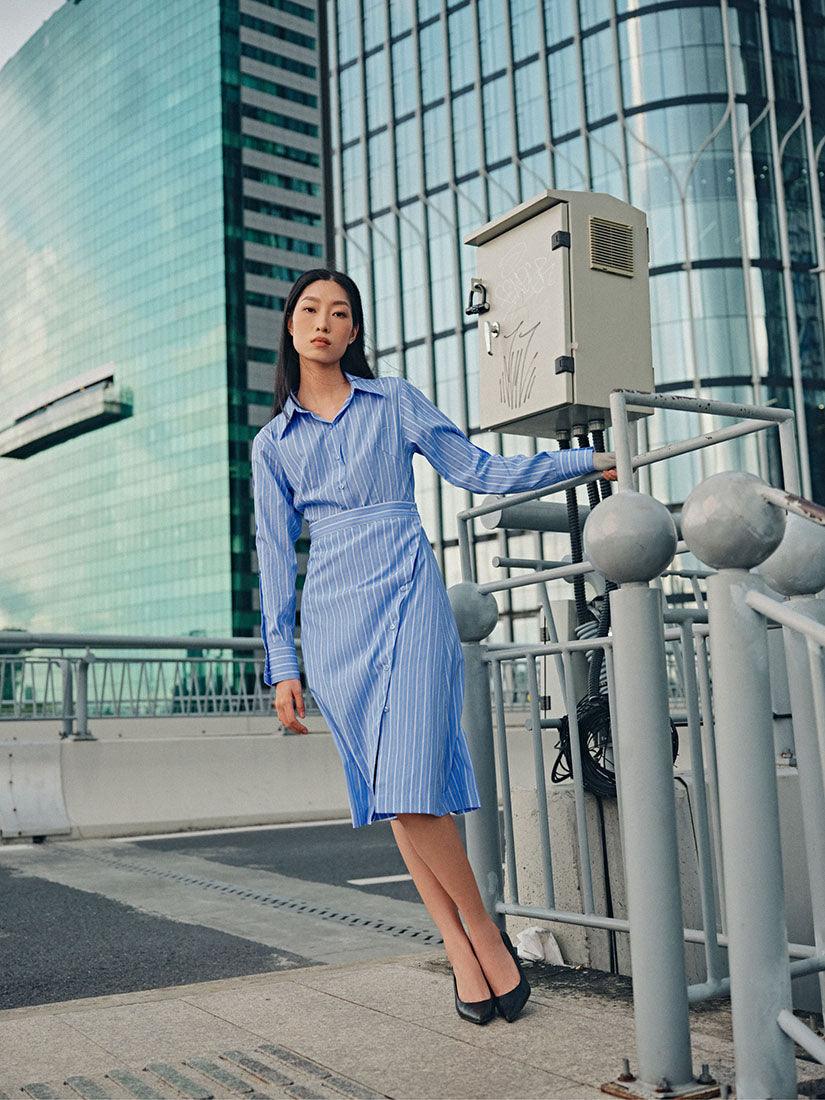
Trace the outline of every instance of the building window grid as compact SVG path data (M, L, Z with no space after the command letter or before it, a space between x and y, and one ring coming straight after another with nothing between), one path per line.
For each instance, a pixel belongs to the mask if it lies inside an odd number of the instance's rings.
M583 143L598 140L592 132L619 124L620 142L605 145L606 154L616 166L616 179L620 181L621 189L619 193L626 197L628 183L629 163L626 151L628 136L623 125L625 116L630 113L626 110L623 101L617 98L617 111L600 119L582 119L581 114L578 125L557 136L562 140L554 144L565 146L569 144L571 138L575 137ZM663 9L665 5L650 4L632 13L617 13L613 4L614 19L580 28L579 46L581 50L587 39L607 29L612 31L610 46L615 55L618 51L618 28L620 23ZM540 49L538 53L527 57L520 58L517 66L513 65L511 71L538 59L540 60L545 52L551 53L567 46L574 45L576 40L575 35L568 39L552 43L549 50ZM586 95L582 78L580 80L578 90L579 110L581 111L587 106ZM800 147L797 159L799 164L810 166L810 152ZM755 96L744 95L740 91L735 97L737 102L752 105ZM584 76L586 71L581 53L576 61L580 78ZM541 144L521 152L522 157L541 151ZM468 5L452 5L441 14L450 14ZM548 142L544 143L551 157L551 169L555 146ZM448 184L456 184L456 179L453 173L456 166L450 163L451 179ZM651 104L643 104L638 109L638 113L647 112L651 109ZM477 42L475 46L476 64L479 64ZM425 201L429 191L424 189L421 196ZM547 28L543 27L545 42L541 45L546 45ZM671 100L661 104L662 107L673 105ZM799 268L799 261L794 261L792 267ZM743 172L744 165L738 164L738 171ZM442 23L443 31L446 35L446 23ZM791 18L786 10L783 18ZM821 321L821 305L817 319ZM416 114L420 112L421 107L420 100ZM440 16L434 16L433 21L439 20ZM736 7L732 11L732 19L735 15ZM425 211L427 217L431 216L429 211ZM710 97L703 96L704 102ZM414 197L407 201L417 201ZM452 143L450 161L452 162ZM546 15L546 6L542 13ZM448 123L452 126L452 118ZM446 51L448 58L450 52ZM484 83L488 83L486 77ZM478 80L475 87L478 88ZM738 157L734 160L739 161Z

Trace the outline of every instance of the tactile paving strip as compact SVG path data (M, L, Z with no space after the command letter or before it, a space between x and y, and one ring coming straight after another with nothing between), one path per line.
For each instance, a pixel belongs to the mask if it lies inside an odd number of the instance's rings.
M59 1081L25 1083L16 1090L0 1092L0 1100L17 1100L26 1096L37 1100L70 1100L76 1096L86 1100L218 1100L242 1097L246 1100L270 1100L287 1097L297 1100L360 1100L386 1100L386 1096L338 1073L288 1048L265 1041L250 1051L234 1049L217 1054L188 1057L179 1063L150 1062L140 1071L133 1068L114 1068L100 1076L71 1076Z
M250 890L228 883L170 871L164 871L127 860L104 856L87 851L72 853L79 857L151 876L211 890L279 908L286 909L327 920L333 920L355 926L396 936L408 938L433 946L443 945L443 940L437 932L352 913L343 913L325 906L313 904L297 898L286 897Z

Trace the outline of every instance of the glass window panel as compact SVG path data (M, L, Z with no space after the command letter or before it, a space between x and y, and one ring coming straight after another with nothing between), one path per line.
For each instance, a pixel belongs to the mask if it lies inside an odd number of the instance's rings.
M430 196L428 216L429 252L432 286L433 329L436 333L456 326L456 312L457 274L455 264L455 216L451 191L446 190Z
M455 159L455 175L459 178L478 169L479 163L479 147L478 108L477 99L474 89L455 97L452 101L454 153Z
M395 140L398 198L400 202L419 192L419 160L420 142L418 138L418 124L417 119L413 117L395 126Z
M585 85L585 97L588 119L592 122L616 114L616 74L612 32L608 29L583 39L582 44Z
M413 48L412 36L408 36L393 45L392 50L393 78L393 92L395 117L400 118L415 110L416 102L415 58Z
M488 166L513 154L513 148L511 126L512 115L509 92L508 80L506 74L483 86L484 132L485 158Z
M579 128L580 124L579 101L578 69L574 46L571 45L549 55L547 60L549 85L551 100L551 123L554 140Z
M387 29L386 24L386 5L385 0L362 0L363 8L363 22L364 50L368 51L375 47L384 43ZM349 4L339 5L345 7L350 6L356 8L357 4L353 0L349 0Z
M383 130L369 139L368 147L369 165L369 172L368 176L370 193L370 207L373 212L389 206L392 201L392 182L389 135L387 130Z
M345 221L350 222L363 217L366 208L365 189L365 173L362 148L360 142L343 150L342 159Z
M384 51L379 51L367 57L365 71L366 87L367 126L370 131L388 122L387 62Z
M445 95L444 42L443 28L440 21L436 21L421 29L419 36L419 47L421 74L422 102L428 104Z
M360 65L354 64L340 71L340 114L342 143L346 144L359 136L362 130L361 111L362 98L361 91L361 74Z
M356 57L359 49L358 34L358 27L359 9L357 3L346 3L338 5L338 65L342 65Z
M451 13L448 18L449 56L450 60L451 84L453 90L462 88L475 81L474 45L475 39L471 6L469 5Z
M424 135L426 188L430 189L446 181L449 176L449 159L448 136L445 115L447 111L443 102L439 105L426 109L423 115Z
M510 10L513 56L513 61L517 62L536 53L540 38L536 0L510 0Z
M723 93L727 90L721 15L718 9L695 7L684 9L669 9L635 17L619 24L619 40L625 106L640 106L649 102L691 95L704 95L710 92Z
M520 152L544 143L546 139L545 93L540 64L538 61L516 69L514 75L517 117L518 145Z
M507 5L498 0L479 0L477 5L481 54L481 72L483 78L504 68L506 63L505 54Z
M425 338L427 330L427 318L429 314L429 303L426 282L427 267L422 203L418 202L401 207L399 213L399 230L402 283L404 333L406 342Z
M394 215L387 214L375 219L372 237L374 264L374 281L376 308L376 320L374 338L374 346L381 349L398 345L399 339L397 309L399 300L398 277L396 263L398 251L395 238L397 221Z
M393 37L411 29L415 13L414 4L409 0L389 0L391 32Z
M582 30L605 21L609 19L611 15L611 4L610 0L579 0L580 16L580 23Z
M546 40L548 49L572 36L575 30L573 0L544 0L544 18L546 30Z

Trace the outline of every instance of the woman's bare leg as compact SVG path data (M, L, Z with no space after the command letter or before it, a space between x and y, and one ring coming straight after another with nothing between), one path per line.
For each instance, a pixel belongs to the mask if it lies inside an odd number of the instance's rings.
M500 935L498 926L486 910L453 817L449 813L441 816L418 813L401 813L397 815L404 828L405 835L421 860L459 911L464 923L467 937L481 966L490 989L497 995L511 990L519 983L519 972Z
M456 904L417 852L410 840L405 825L397 819L389 819L396 842L421 898L442 936L447 954L455 974L459 998L469 1002L485 1000L490 997L490 989L462 924Z

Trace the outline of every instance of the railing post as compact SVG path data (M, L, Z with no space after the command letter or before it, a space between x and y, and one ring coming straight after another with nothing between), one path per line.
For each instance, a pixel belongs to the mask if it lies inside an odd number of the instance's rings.
M785 514L759 496L760 480L748 474L718 474L702 483L689 495L682 512L682 534L693 553L717 572L706 580L720 806L721 836L725 873L729 962L737 1097L796 1097L797 1083L793 1043L777 1023L780 1011L792 1009L774 748L766 620L746 603L747 592L767 587L750 569L765 560L780 543L785 525Z
M622 586L610 594L615 680L615 734L621 763L621 803L639 1080L652 1090L686 1092L696 1087L692 1072L681 897L664 633L660 591L649 584L672 561L678 537L669 510L652 498L626 488L599 504L587 521L584 534L587 557L600 572Z
M467 854L486 908L494 920L503 928L505 920L495 905L503 900L503 878L490 681L490 665L483 658L484 648L480 642L491 633L498 621L498 605L493 595L480 593L475 582L464 581L450 587L449 596L462 642L464 662L464 690L461 723L467 735L468 745L480 796L480 808L464 817Z
M95 740L89 732L88 721L88 674L90 661L85 655L77 660L77 718L75 740Z
M62 681L62 703L61 738L72 738L74 715L73 684L72 662L70 658L59 658Z

